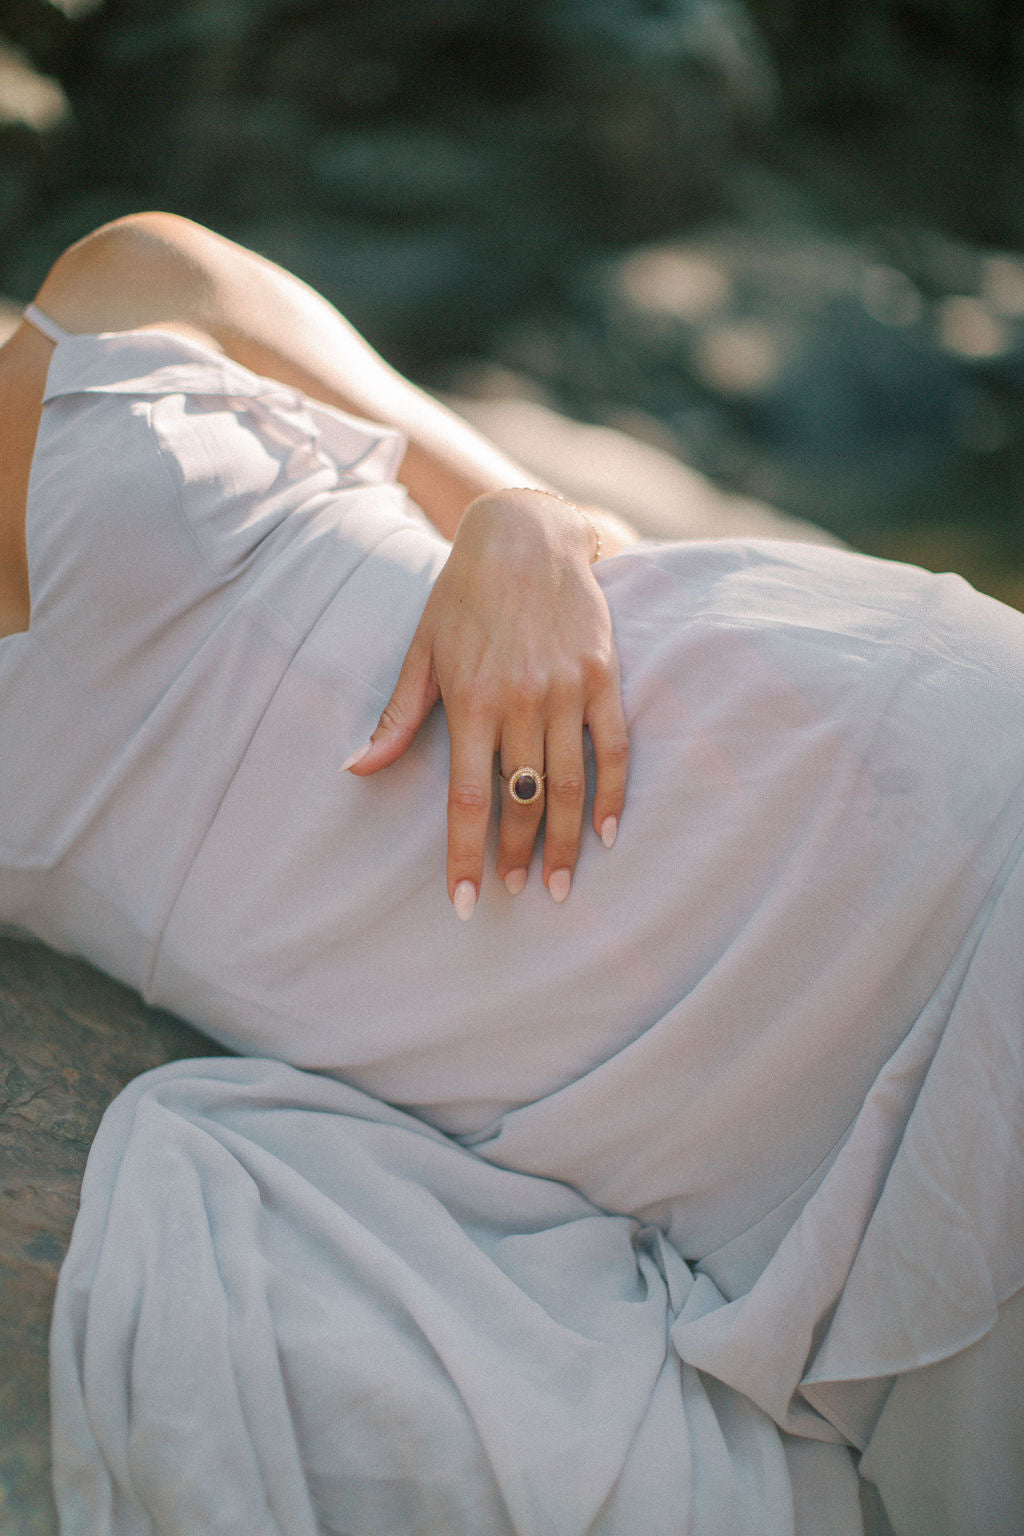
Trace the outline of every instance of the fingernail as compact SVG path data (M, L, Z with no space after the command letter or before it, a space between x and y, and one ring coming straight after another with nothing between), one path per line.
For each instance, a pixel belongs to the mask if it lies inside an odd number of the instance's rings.
M528 876L527 868L520 867L509 871L504 878L505 885L510 894L517 895L524 889Z
M617 817L610 815L601 823L600 834L601 840L606 849L611 849L616 840L618 826Z
M456 886L453 893L453 904L457 915L462 921L466 921L472 916L477 900L477 893L475 885L470 880L461 880Z
M351 768L367 755L370 750L372 743L367 742L348 756L340 766L338 773L344 772Z
M556 903L564 902L569 893L571 881L571 874L568 869L562 868L553 872L549 878L548 885L549 894Z

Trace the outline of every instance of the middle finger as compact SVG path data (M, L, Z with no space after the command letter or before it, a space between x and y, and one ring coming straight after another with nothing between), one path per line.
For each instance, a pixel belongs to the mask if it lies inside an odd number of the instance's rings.
M517 894L524 885L545 802L544 757L543 732L511 731L502 736L500 760L500 827L498 857L498 873L513 894Z

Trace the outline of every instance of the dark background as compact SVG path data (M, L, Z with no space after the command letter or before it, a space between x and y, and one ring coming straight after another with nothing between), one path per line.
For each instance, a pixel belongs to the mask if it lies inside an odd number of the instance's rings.
M815 520L859 546L963 571L984 588L1024 606L1024 144L1024 6L1008 0L423 0L0 0L0 292L26 300L61 247L101 221L138 207L165 207L199 219L285 263L324 290L396 364L437 389L536 397L586 421L614 424L670 449L720 482Z

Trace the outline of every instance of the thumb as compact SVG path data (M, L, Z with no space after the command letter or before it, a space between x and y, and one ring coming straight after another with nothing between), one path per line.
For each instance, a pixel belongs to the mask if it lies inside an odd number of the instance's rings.
M394 690L367 745L351 756L342 767L358 775L369 775L395 762L410 746L427 715L440 697L440 690L434 677L430 649L414 640L406 656Z

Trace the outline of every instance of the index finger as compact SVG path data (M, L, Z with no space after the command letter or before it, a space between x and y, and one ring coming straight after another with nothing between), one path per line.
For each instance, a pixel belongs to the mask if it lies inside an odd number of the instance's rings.
M471 916L479 895L483 873L487 832L490 815L494 773L495 727L474 716L452 717L449 713L450 758L447 812L447 889L457 914L464 921Z

